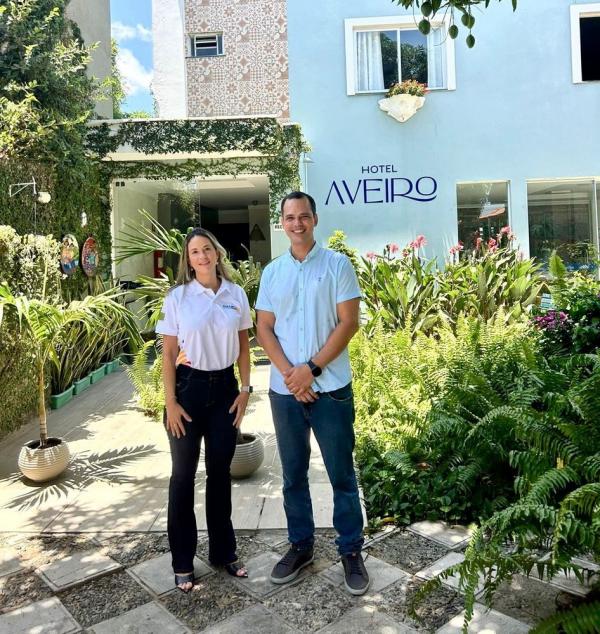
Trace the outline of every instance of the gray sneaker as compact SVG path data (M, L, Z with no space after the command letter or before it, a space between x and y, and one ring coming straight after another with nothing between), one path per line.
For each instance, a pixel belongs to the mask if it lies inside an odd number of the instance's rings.
M342 555L341 559L344 570L344 584L347 591L356 596L364 594L368 589L370 585L370 579L364 564L361 553L359 552L346 555Z
M274 567L271 574L270 579L274 584L284 584L289 582L297 577L301 569L312 563L314 559L313 548L303 549L301 550L292 545L285 555Z

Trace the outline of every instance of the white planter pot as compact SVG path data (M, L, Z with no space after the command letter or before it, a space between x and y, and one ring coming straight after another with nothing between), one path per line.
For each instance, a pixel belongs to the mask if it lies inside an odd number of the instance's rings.
M18 465L22 474L29 479L35 482L44 482L52 479L58 476L67 468L70 459L70 455L67 443L58 438L49 438L47 447L39 449L39 440L27 442L21 449L18 460Z
M247 442L237 444L231 465L230 472L232 478L244 478L249 476L260 467L264 459L264 444L261 438L252 434L246 434L242 433L242 435Z
M405 122L415 114L417 110L421 108L425 102L425 97L420 97L407 94L401 94L379 100L379 107L390 116L400 122Z

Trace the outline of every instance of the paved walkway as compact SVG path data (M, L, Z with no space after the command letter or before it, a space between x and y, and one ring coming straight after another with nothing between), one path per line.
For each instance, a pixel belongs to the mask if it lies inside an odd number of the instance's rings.
M0 505L3 531L59 533L68 532L160 532L166 530L166 508L170 461L167 436L161 424L151 421L136 409L131 387L125 373L121 371L108 376L59 410L48 413L49 434L67 439L73 459L67 472L58 480L46 485L27 483L21 478L16 465L19 450L23 443L38 436L38 424L33 420L0 442ZM232 498L234 528L239 529L270 529L285 528L281 489L281 468L277 452L268 399L268 366L259 366L252 372L255 389L242 429L258 434L265 443L265 459L261 468L249 479L234 481ZM316 526L324 528L332 526L332 495L318 447L314 442L309 477L310 479ZM205 528L203 478L200 473L197 483L197 515L200 529Z
M127 632L145 634L187 632L269 634L309 632L391 634L424 631L448 634L461 632L463 600L452 578L411 612L409 601L422 582L460 560L469 535L466 529L427 522L416 523L407 530L386 530L366 543L366 563L374 583L364 597L351 597L343 590L341 567L333 542L331 496L317 447L313 454L310 473L318 529L315 560L291 586L275 586L267 579L271 568L287 547L281 496L281 473L273 435L266 391L268 368L260 367L254 375L255 392L245 429L262 435L266 446L265 464L252 478L234 482L234 521L238 536L238 551L250 570L249 580L237 580L207 565L206 534L200 525L196 565L197 585L187 596L174 588L164 522L169 470L168 442L161 425L148 420L136 410L127 376L122 371L108 377L49 418L50 433L68 439L74 458L65 476L49 485L28 485L16 471L16 457L23 442L38 435L36 423L30 423L0 442L0 634L93 632L98 634ZM573 579L557 578L553 585L517 576L500 590L491 613L478 604L469 632L521 633L554 611L558 595L586 593ZM202 519L202 476L198 480L198 520Z

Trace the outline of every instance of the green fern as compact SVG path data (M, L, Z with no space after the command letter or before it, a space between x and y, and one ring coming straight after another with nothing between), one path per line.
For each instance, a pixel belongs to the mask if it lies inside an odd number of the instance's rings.
M125 369L134 388L136 401L144 413L156 420L160 420L164 406L164 390L162 378L162 352L156 341L152 340L145 343L141 349L134 355L132 364ZM156 359L149 365L149 358L152 349L156 349Z

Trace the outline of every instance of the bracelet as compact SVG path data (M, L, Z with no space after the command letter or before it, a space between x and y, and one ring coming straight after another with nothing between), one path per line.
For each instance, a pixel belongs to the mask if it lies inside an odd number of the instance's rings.
M253 387L250 385L244 385L246 386L241 386L240 391L241 392L245 392L249 394L253 392Z

